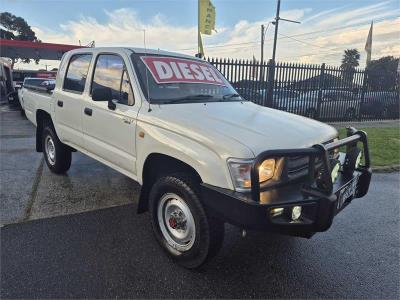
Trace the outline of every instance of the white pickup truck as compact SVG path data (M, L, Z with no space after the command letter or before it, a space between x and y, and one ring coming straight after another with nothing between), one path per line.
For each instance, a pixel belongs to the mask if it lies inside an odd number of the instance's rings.
M36 150L42 152L49 169L55 173L67 173L71 163L71 153L77 150L136 180L142 187L137 212L150 211L153 229L157 240L170 256L185 268L197 268L217 252L223 241L225 221L245 230L250 229L268 231L303 237L311 237L314 233L327 230L336 214L349 204L353 198L360 198L367 193L371 177L367 138L364 132L349 128L347 137L339 141L337 131L328 125L292 114L260 106L242 98L218 70L203 60L175 53L133 48L91 48L70 51L63 56L53 91L25 90L24 107L27 117L37 126Z

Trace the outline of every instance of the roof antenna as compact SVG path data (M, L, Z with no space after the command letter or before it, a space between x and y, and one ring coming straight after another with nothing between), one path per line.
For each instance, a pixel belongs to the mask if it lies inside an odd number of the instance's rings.
M152 111L151 106L151 102L149 88L148 71L147 66L145 66L146 82L147 87L148 105L148 112L150 112ZM143 29L144 46L145 52L145 56L147 56L146 38L146 31L147 30Z

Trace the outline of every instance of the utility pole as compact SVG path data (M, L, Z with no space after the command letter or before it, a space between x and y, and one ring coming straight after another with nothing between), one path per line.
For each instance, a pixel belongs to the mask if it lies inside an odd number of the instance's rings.
M266 105L269 107L274 107L273 95L274 91L275 69L276 50L277 44L278 28L279 22L280 20L295 23L299 23L301 22L285 19L280 17L280 8L281 0L277 0L277 6L275 20L271 23L276 26L275 27L274 39L273 48L272 58L268 63L269 73L268 71L267 88L267 99Z
M276 15L274 24L275 26L274 41L273 48L272 61L275 62L276 52L277 40L278 30L280 9L280 0L278 0L277 5Z
M277 40L278 32L278 28L279 22L280 20L289 22L294 23L300 24L301 22L291 20L283 18L280 17L280 8L281 0L277 0L277 7L275 21L271 23L274 25L275 25L274 42L273 47L272 62L275 63L276 53Z
M263 64L264 56L264 48L265 32L265 27L262 23L261 28L261 52L260 61L261 65Z

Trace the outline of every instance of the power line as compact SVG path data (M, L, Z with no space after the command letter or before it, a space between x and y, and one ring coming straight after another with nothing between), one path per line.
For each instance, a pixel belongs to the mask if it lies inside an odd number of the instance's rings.
M338 50L337 49L329 48L322 46L317 45L312 43L307 42L294 38L291 37L283 34L278 33L280 34L278 35L280 35L295 41L301 43L314 47L316 47L324 49L328 49L334 51Z
M289 35L279 34L283 37L278 38L279 40L284 39L291 39L300 42L299 40L293 39L295 37L308 35L312 35L317 33L326 32L330 32L342 29L370 24L369 20L368 23L366 22L355 24L337 27L325 30L323 30L308 32L293 35ZM220 48L228 47L233 46L248 45L252 44L252 46L237 48L233 48L236 49L241 49L255 47L256 44L260 44L260 42L258 41L249 41L247 42L243 42L239 43L212 45L207 46L207 49ZM191 48L177 49L174 51L183 51L196 50L197 48L198 47L193 47ZM374 20L375 24L376 24L382 21L393 19L394 18L382 18L380 19ZM274 40L271 37L270 39L266 39L264 40L265 42ZM351 31L361 31L361 29L355 29ZM313 45L317 47L323 48L323 46L319 46ZM303 39L301 42L305 43Z
M328 32L335 31L341 29L345 29L345 28L361 26L366 25L370 25L371 22L369 21L367 22L363 22L361 23L348 25L336 27L330 29L322 30L315 31L302 33L289 36L290 37L295 37L307 35L310 35L323 32ZM375 20L374 21L375 24L380 22L392 19L396 19L396 18L400 17L400 16L396 16L398 17L382 18ZM359 30L361 29L356 29Z

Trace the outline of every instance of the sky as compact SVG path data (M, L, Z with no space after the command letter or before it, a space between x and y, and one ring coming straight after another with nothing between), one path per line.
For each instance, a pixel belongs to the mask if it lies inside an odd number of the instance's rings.
M192 54L197 53L197 0L115 0L111 1L97 0L2 0L2 11L7 11L24 18L36 33L37 37L44 42L86 45L94 40L97 46L123 46L144 47L143 33L146 32L146 47ZM361 52L360 68L365 66L366 55L364 48L371 21L374 22L372 60L387 55L400 56L400 0L281 0L281 17L302 22L298 24L280 21L276 61L339 65L344 49L355 48ZM260 27L262 23L267 27L264 56L267 60L272 54L274 26L270 22L274 19L277 0L212 0L216 10L216 31L210 36L203 36L205 56L243 59L260 58ZM58 66L58 61L41 61L38 65L17 63L16 68L34 69L43 68L46 63L50 68Z

